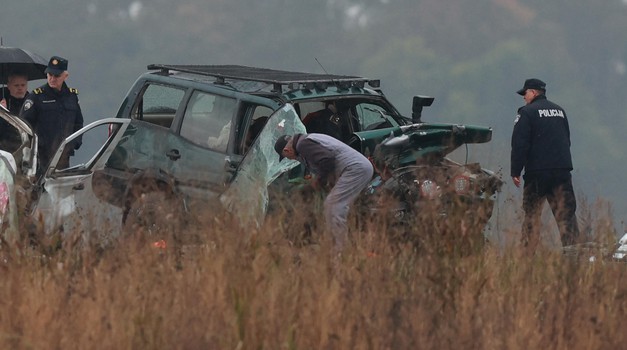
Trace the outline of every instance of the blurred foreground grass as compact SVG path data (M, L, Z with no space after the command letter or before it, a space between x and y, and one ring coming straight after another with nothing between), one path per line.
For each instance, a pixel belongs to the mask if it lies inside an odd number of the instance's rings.
M624 348L627 341L622 319L627 314L627 266L620 263L579 261L550 250L540 252L532 257L524 256L515 246L496 249L488 246L481 253L468 255L446 254L443 250L427 247L417 252L411 245L389 243L384 224L374 222L363 226L353 238L354 243L339 260L330 255L330 242L323 236L313 234L313 244L295 239L299 234L285 217L273 217L262 229L243 231L230 222L218 222L218 216L204 222L194 233L204 244L186 247L182 257L147 243L144 239L129 238L104 251L88 248L80 250L66 244L54 253L42 256L41 252L21 245L3 246L0 285L0 349L462 349L599 349Z

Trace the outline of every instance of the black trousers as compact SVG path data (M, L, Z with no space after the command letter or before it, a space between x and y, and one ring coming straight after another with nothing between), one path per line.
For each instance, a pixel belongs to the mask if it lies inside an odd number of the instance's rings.
M557 222L560 233L562 245L566 246L574 244L579 241L579 230L576 215L576 200L572 184L571 173L567 170L548 170L529 173L524 175L523 206L525 213L525 217L523 225L523 231L521 243L526 247L535 248L539 242L540 234L540 222L543 205L545 200L547 200L551 208L553 214Z

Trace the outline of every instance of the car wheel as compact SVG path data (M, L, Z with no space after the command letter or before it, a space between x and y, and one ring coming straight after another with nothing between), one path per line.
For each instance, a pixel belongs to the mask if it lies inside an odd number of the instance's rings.
M178 246L177 233L180 223L180 208L174 195L162 191L143 193L133 200L128 211L124 224L124 232L126 237L137 237L140 243L147 243L159 248L164 249L170 247L176 248Z

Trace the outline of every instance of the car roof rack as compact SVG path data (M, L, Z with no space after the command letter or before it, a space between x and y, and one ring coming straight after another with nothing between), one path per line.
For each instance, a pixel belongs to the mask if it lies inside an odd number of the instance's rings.
M334 85L341 88L360 87L364 87L365 83L374 88L378 88L380 84L380 80L375 80L354 76L309 73L278 70L237 65L181 65L151 64L146 67L150 70L159 70L167 74L170 70L207 76L216 78L216 83L224 84L226 79L261 82L272 84L274 85L274 91L281 92L283 86L287 86L291 89L302 88L318 88L323 89L330 85Z

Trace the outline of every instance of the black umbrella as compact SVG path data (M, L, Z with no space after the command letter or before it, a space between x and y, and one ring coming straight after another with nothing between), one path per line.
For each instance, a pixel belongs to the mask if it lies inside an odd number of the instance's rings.
M0 84L6 84L8 76L12 71L18 71L22 74L27 75L29 80L45 79L46 75L44 71L48 64L47 60L36 54L20 48L8 47L0 46Z

